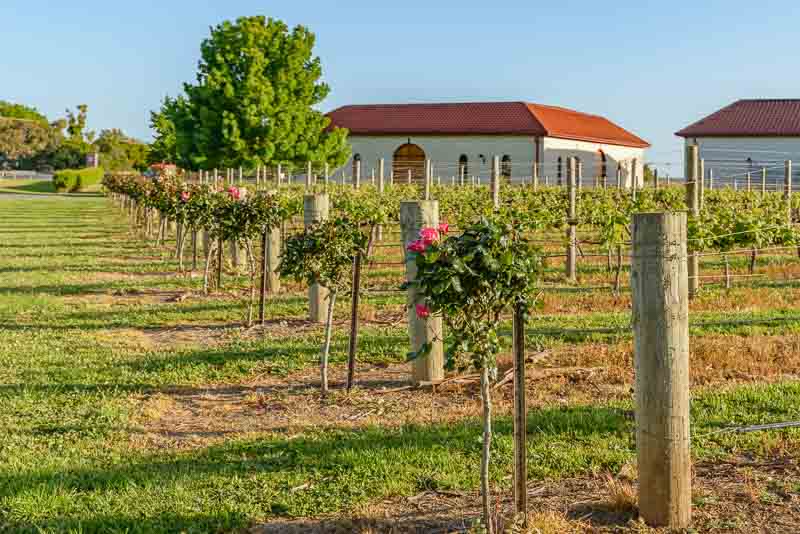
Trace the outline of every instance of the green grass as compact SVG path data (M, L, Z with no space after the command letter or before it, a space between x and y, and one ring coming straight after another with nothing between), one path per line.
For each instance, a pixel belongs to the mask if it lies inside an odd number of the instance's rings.
M277 516L317 516L328 513L345 513L357 505L432 489L477 489L481 425L473 417L451 425L414 425L232 437L219 444L189 450L151 449L136 445L142 430L136 416L142 394L220 383L235 384L261 373L283 374L315 364L322 329L287 337L243 338L237 326L243 318L244 278L225 277L231 293L225 297L170 302L100 299L115 292L136 295L135 291L196 289L200 281L158 275L175 267L166 250L150 247L128 235L127 221L103 199L46 197L34 200L0 199L4 222L0 229L0 408L0 532L214 532L240 529ZM615 470L635 457L629 401L602 405L563 405L529 413L529 475L535 479L555 479ZM698 392L692 406L695 458L712 458L745 452L764 455L772 440L783 438L800 444L799 430L751 434L715 433L731 424L751 424L797 419L800 411L800 384L775 384ZM126 329L152 329L178 325L226 325L221 346L153 348L114 333ZM403 326L368 326L362 329L359 359L368 362L399 362L405 358L407 335ZM530 326L532 340L547 343L584 342L587 338L537 335L536 330L626 325L626 314L587 314L571 316L540 316ZM508 491L512 456L511 421L503 416L497 419L492 477L497 488ZM284 294L269 301L269 318L302 318L306 303L300 294ZM338 330L334 339L334 365L342 365L347 349L347 333ZM402 294L367 299L374 305L400 305ZM692 321L725 319L729 313L693 314ZM722 332L747 335L754 326L736 327ZM788 323L769 328L795 332L799 323ZM693 335L717 332L716 327L697 326ZM759 314L769 318L790 312L778 310ZM338 311L344 318L348 303L343 301ZM611 340L615 337L599 333L595 340Z
M51 180L15 179L0 179L0 193L9 194L19 194L54 195L57 193ZM100 189L100 184L94 184L86 189L86 192L80 193L74 193L71 195L86 196L97 196Z

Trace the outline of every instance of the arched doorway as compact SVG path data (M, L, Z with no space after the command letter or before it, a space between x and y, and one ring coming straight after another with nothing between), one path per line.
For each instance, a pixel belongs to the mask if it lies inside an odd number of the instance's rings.
M410 143L406 143L397 148L393 155L393 181L396 183L407 183L409 172L411 170L412 182L420 182L424 181L426 156L424 150L417 145Z

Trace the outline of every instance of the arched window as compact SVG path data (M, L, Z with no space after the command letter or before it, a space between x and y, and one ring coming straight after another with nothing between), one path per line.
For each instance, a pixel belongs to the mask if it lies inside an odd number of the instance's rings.
M563 169L563 161L562 157L558 157L557 162L557 181L558 185L562 185Z
M508 155L504 155L501 160L501 176L504 180L509 181L511 180L512 172L512 166L511 157Z
M468 155L463 154L459 157L458 170L458 180L465 180L469 172L468 165Z
M352 173L353 179L355 179L357 172L357 170L361 162L361 158L360 154L356 153L353 157L352 168Z

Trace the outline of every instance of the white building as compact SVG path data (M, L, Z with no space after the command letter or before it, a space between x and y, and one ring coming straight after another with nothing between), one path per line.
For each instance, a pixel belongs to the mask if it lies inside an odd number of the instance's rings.
M740 100L677 132L677 136L684 138L686 145L698 144L700 157L703 161L706 179L712 174L716 184L727 184L745 185L749 173L754 184L760 182L763 169L767 169L767 181L771 189L784 181L784 160L793 160L795 173L800 165L800 99L758 99L754 100Z
M445 182L465 176L468 181L472 175L485 182L489 175L493 156L501 157L501 173L515 182L530 181L536 165L540 182L554 185L566 179L567 157L576 156L581 163L583 183L589 184L606 177L609 184L616 185L617 169L621 170L623 184L630 187L632 170L641 185L643 178L643 164L647 142L602 117L558 107L518 102L403 104L345 106L328 113L333 125L348 129L353 156L351 165L360 160L363 178L368 179L380 160L385 159L386 175L396 181L419 180L424 176L425 161L430 160L433 166L433 174Z

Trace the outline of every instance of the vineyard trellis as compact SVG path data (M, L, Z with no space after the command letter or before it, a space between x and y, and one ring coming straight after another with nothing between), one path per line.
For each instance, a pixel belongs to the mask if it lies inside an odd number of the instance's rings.
M353 384L357 341L358 294L398 294L402 288L359 284L362 257L365 271L399 272L407 261L380 261L372 257L376 248L403 251L409 239L397 240L408 229L398 228L402 200L435 198L439 217L455 233L488 216L514 222L515 229L540 248L543 263L574 258L561 274L546 268L537 286L540 292L571 290L621 290L624 260L633 260L630 220L634 213L658 211L690 211L686 242L692 259L720 257L725 261L723 274L692 273L690 281L723 279L728 288L736 278L763 276L754 272L759 254L799 250L800 235L795 224L800 208L791 189L791 162L784 163L786 181L780 191L727 188L695 187L705 180L688 181L686 187L662 186L657 179L651 188L629 190L605 187L585 188L577 187L578 166L571 160L567 168L567 188L504 184L495 164L488 185L473 185L465 180L436 185L429 165L424 183L400 184L384 181L382 170L371 183L337 184L328 179L328 169L322 180L308 177L303 185L285 183L279 169L271 182L260 168L253 173L227 171L224 179L218 172L180 175L151 178L129 175L107 175L104 185L148 238L163 239L164 222L155 233L153 220L177 222L176 253L180 273L187 272L182 258L186 236L208 231L210 240L205 255L205 286L208 290L208 271L226 241L244 245L251 288L246 324L252 324L256 281L255 243L262 242L260 318L263 320L269 265L274 267L278 238L287 243L301 230L297 220L303 211L304 195L329 194L333 219L348 221L364 237L364 252L346 252L348 268L353 266L348 386ZM581 284L580 259L606 258L606 270L611 277L607 286L586 287ZM630 331L630 326L586 329L528 330L516 319L513 326L529 335L611 333ZM744 253L750 256L749 274L731 272L730 258ZM310 177L315 166L309 164L306 171ZM215 265L221 274L221 255Z

